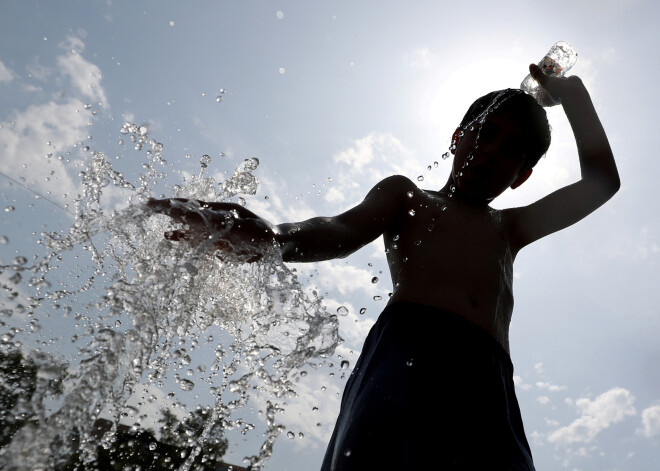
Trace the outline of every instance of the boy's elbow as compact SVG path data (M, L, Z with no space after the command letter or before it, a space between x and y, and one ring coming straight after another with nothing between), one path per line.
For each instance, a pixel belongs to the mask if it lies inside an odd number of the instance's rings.
M616 172L612 177L608 179L607 184L607 189L610 196L610 197L617 193L621 187L621 183L620 178L618 172Z

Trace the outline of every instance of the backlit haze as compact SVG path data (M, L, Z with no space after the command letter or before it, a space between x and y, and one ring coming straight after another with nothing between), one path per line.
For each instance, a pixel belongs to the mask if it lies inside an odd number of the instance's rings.
M259 158L257 194L246 197L247 207L275 224L337 214L358 203L377 181L392 174L404 174L423 188L438 189L446 182L452 159L442 160L452 134L472 100L493 90L519 87L530 62L538 62L553 43L561 39L573 45L580 56L572 72L584 80L610 140L621 176L622 188L610 202L582 222L523 249L514 266L515 305L510 338L519 402L537 469L654 471L660 461L660 275L659 164L657 60L659 4L653 0L453 2L437 1L242 2L102 1L6 1L0 8L0 265L41 251L34 244L42 231L64 231L73 221L74 203L91 149L104 153L129 181L141 171L142 157L119 131L126 121L146 126L151 137L162 143L169 185L197 173L202 155L211 156L207 172L222 181L246 158ZM333 358L354 364L366 334L385 305L392 287L381 238L344 260L294 265L305 288L319 292L328 311L340 314L341 345ZM282 433L265 470L304 471L319 468L333 426L346 376L310 368L280 421L291 434ZM526 205L579 178L577 151L565 116L559 107L548 110L553 144L526 184L497 198L494 208ZM102 202L108 210L127 206L125 194L109 186ZM438 358L437 371L429 371L429 389L443 369L449 358ZM169 403L163 394L154 410ZM0 274L3 284L12 273Z

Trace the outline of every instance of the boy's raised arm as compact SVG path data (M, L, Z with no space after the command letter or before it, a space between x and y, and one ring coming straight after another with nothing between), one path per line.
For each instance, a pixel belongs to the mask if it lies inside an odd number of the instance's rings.
M608 140L589 95L580 78L576 76L561 78L545 76L535 64L529 67L532 75L550 95L556 104L561 103L574 133L578 151L581 174L581 179L575 183L560 189L528 206L509 210L511 217L511 231L512 243L519 249L532 242L571 225L585 217L610 199L618 190L620 186L619 176Z
M282 249L283 260L293 262L311 262L345 257L382 235L400 213L400 208L407 192L413 190L416 186L404 176L392 176L383 180L373 187L362 202L348 211L333 217L316 217L302 222L281 224L275 227L276 238Z

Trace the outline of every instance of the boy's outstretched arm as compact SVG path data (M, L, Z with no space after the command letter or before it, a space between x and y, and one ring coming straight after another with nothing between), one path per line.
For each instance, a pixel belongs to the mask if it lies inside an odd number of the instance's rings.
M291 262L311 262L345 257L382 235L401 212L400 210L408 192L415 189L413 182L402 176L392 176L383 180L372 188L361 203L342 214L332 217L316 217L302 222L281 224L275 227L276 238L282 249L283 260Z
M575 183L560 189L532 204L525 207L509 209L512 243L519 249L532 242L571 225L585 217L610 199L618 190L620 186L619 175L608 140L589 95L580 78L576 76L563 78L549 77L543 74L538 66L532 64L529 69L533 76L554 100L554 104L561 103L574 133L578 151L581 174L581 179Z
M404 176L392 176L383 180L373 187L362 202L350 210L333 217L316 217L299 223L286 223L274 226L242 206L231 203L196 202L183 198L161 199L150 199L146 206L155 212L165 214L178 222L186 224L190 229L170 231L165 236L171 240L189 240L194 242L207 239L214 234L222 234L213 247L227 251L224 241L242 249L244 253L256 253L249 261L258 261L263 247L275 240L281 247L282 257L285 262L311 262L345 257L372 241L385 232L398 215L407 193L415 189L415 185Z

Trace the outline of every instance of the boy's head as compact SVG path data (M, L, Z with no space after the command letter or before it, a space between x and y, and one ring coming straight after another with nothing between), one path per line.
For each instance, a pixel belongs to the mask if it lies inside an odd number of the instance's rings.
M454 179L459 191L463 185L467 193L474 193L475 197L492 200L510 186L515 188L524 182L540 158L550 146L550 129L545 111L534 98L520 90L514 88L490 93L478 99L470 106L452 140L452 151L455 155L453 173Z

